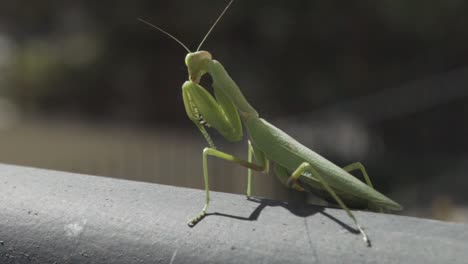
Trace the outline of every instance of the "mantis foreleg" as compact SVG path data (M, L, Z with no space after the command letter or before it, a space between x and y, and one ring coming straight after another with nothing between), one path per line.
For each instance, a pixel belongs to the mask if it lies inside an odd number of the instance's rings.
M311 172L314 177L321 182L323 186L328 192L335 200L339 204L341 208L345 210L350 218L352 219L357 228L363 236L363 240L370 246L370 241L367 235L359 224L358 224L357 220L353 214L331 187L328 184L318 171L307 162L303 162L292 174L290 178L288 179L287 184L290 186L294 185L301 176L306 177L310 177L302 174L305 172Z
M233 142L240 141L243 135L242 126L237 110L229 99L218 89L214 89L215 99L204 87L192 82L186 82L182 87L183 100L188 117L195 123L207 141L211 148L215 148L212 140L205 128L205 126L212 127L218 131L225 138Z
M188 226L193 226L203 218L206 214L209 204L210 200L209 185L208 168L207 157L212 156L232 162L236 163L247 168L252 169L258 171L265 171L267 166L263 166L247 161L241 159L229 154L220 151L212 148L207 147L203 151L203 171L206 196L205 204L203 208L201 213L188 222Z

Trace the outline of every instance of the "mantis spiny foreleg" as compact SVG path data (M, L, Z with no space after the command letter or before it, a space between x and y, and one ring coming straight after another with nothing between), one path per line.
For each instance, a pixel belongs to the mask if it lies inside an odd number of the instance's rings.
M212 127L218 131L225 138L233 142L241 140L243 135L242 126L239 115L236 109L232 103L219 89L215 89L215 98L202 86L192 82L185 82L182 88L183 100L187 114L199 129L207 141L211 148L215 148L214 144L204 126Z

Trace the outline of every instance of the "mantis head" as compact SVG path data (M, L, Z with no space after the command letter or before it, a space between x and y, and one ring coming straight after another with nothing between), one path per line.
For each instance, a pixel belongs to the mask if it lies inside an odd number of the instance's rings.
M207 67L208 63L212 60L212 56L209 52L205 51L198 51L196 52L191 53L193 52L187 54L185 58L185 63L187 67L190 81L197 83L199 83L200 79L206 72Z

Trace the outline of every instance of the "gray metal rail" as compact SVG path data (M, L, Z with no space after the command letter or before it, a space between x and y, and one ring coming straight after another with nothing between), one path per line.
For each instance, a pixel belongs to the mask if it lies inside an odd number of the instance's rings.
M468 225L365 212L356 212L357 218L366 229L372 241L372 247L366 247L359 234L353 233L352 223L342 210L313 206L298 205L277 201L259 199L247 200L244 196L213 192L212 197L211 213L195 227L189 228L186 224L187 220L199 212L204 202L204 191L100 177L5 165L0 165L0 263L233 263L444 263L468 263Z

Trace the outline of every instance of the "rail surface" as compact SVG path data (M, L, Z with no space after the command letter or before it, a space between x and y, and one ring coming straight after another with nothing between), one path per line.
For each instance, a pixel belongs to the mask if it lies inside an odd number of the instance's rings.
M245 196L213 192L210 214L192 229L187 226L187 220L198 213L204 203L204 191L124 180L7 165L0 165L0 263L180 263L426 263L468 263L468 225L407 217L357 211L356 215L372 240L372 247L366 247L359 234L353 233L352 223L342 210L316 206L300 205L258 198L247 200Z

